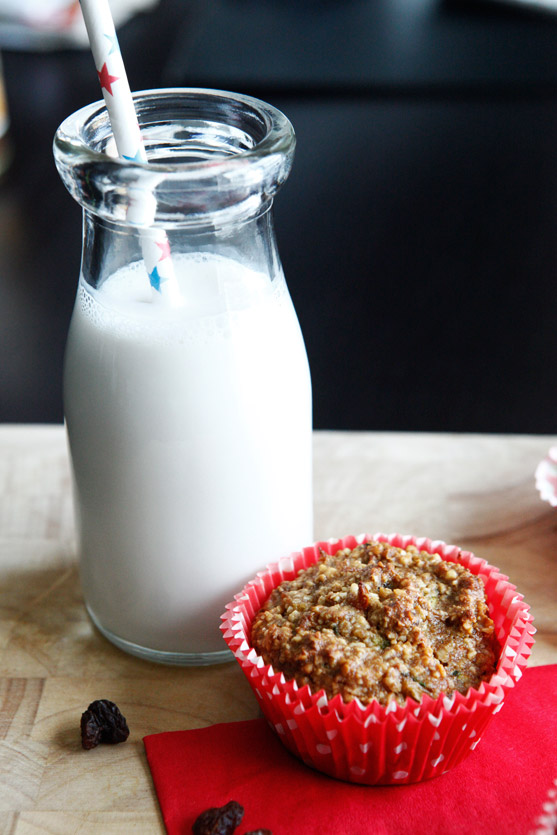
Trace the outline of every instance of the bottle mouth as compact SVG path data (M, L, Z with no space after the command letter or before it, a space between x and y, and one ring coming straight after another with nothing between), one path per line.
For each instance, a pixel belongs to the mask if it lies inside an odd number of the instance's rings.
M54 157L60 176L73 197L85 208L109 220L125 222L130 190L140 190L156 199L155 224L200 222L204 218L227 210L241 213L257 211L257 206L268 202L290 173L296 138L291 123L279 110L258 99L224 91L190 88L171 88L137 92L133 97L148 162L121 159L118 155L107 110L103 101L98 101L75 112L60 125L54 137Z

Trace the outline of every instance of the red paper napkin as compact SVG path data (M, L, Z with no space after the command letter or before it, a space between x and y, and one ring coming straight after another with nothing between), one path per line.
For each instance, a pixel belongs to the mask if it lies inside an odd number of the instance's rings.
M529 668L486 731L481 742L465 761L448 773L423 783L396 787L369 787L340 782L310 769L286 751L264 719L213 725L202 729L154 734L144 738L147 756L168 835L187 835L197 815L205 808L236 800L245 807L245 815L236 835L258 828L272 829L273 835L436 835L526 835L551 832L540 823L544 805L554 797L554 780L557 776L557 665Z

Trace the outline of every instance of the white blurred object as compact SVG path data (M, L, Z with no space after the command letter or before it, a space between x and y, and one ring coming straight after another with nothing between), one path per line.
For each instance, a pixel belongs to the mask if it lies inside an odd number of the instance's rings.
M557 11L557 0L489 0L489 2L496 3L500 5L507 5L520 7L534 11L548 11L553 12Z
M557 507L557 446L554 446L549 449L548 455L538 464L535 474L535 478L536 486L543 500L549 502L553 507Z
M33 50L73 47L88 47L88 39L78 0L0 0L0 47ZM137 12L148 10L158 5L158 0L111 0L111 12L116 26L120 26Z

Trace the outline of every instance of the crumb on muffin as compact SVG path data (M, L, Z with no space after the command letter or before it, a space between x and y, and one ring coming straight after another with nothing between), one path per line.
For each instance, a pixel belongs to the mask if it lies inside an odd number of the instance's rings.
M284 582L275 588L254 619L251 633L252 645L268 664L302 686L308 684L313 692L323 689L330 699L339 693L346 702L358 698L363 705L375 700L384 705L393 699L402 704L409 696L419 702L426 693L435 698L441 693L466 692L491 676L495 670L494 633L482 580L460 564L445 561L438 555L420 551L414 546L402 549L383 542L369 541L352 549L344 549L331 556L323 552L317 563L301 571L294 580Z

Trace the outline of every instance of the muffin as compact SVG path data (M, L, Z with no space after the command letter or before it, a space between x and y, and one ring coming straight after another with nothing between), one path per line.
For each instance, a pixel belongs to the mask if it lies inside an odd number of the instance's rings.
M518 683L531 651L534 631L529 608L505 576L472 553L442 542L408 536L377 534L320 542L289 555L258 574L226 608L221 628L224 638L246 676L261 709L283 744L306 764L335 778L368 785L409 784L440 775L457 765L477 747L488 724L503 705L506 694ZM308 579L320 575L322 566L340 571L342 577L331 575L330 593L340 596L329 605L345 612L336 627L317 603L327 581L316 582L314 590ZM375 572L386 580L383 595L394 606L376 605L368 576ZM371 665L382 675L368 676L358 654L367 653ZM304 626L304 618L321 626L317 636ZM362 608L376 630L366 635ZM411 677L421 666L428 676L416 682ZM410 636L411 654L406 660L402 651ZM404 573L413 563L418 570L411 579ZM299 641L294 641L300 622L304 627ZM343 648L348 664L335 654ZM363 629L361 640L348 640ZM400 644L400 654L387 655Z
M445 561L437 554L429 554L411 545L406 550L384 542L368 541L351 549L344 549L332 555L322 552L317 563L301 571L295 579L285 581L275 588L254 619L250 642L266 663L283 672L287 680L295 679L299 686L309 685L313 693L322 690L330 699L339 694L346 703L356 698L365 705L374 700L384 705L393 699L402 704L408 696L419 702L425 694L435 697L457 691L464 694L495 672L494 623L489 617L484 584L464 566Z

